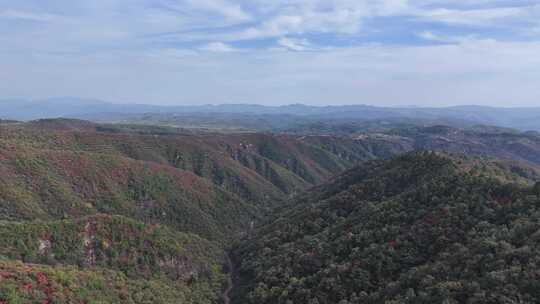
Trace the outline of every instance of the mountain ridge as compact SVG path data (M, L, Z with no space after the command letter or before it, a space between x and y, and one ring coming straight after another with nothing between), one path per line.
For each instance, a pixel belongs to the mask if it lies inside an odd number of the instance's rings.
M271 116L290 115L307 121L321 121L340 119L372 120L379 119L404 118L423 120L431 120L444 119L453 121L457 124L486 124L517 128L523 130L540 130L540 107L522 107L510 108L479 106L425 107L380 107L368 105L316 106L297 104L278 106L268 106L253 104L230 104L187 106L167 106L136 104L123 104L106 102L98 100L73 98L54 98L42 100L0 100L0 118L6 119L25 120L62 117L71 118L80 118L94 120L127 120L140 119L141 115L149 114L160 115L178 114L186 116L205 113L237 115L244 117L248 115ZM287 125L291 126L295 121L289 121Z
M252 235L239 244L235 251L235 259L241 272L233 303L342 303L510 303L517 298L532 304L540 295L535 288L540 282L535 274L536 264L540 259L537 237L540 227L537 222L540 203L540 192L529 184L519 184L494 179L480 171L470 170L467 157L461 158L437 152L414 152L385 161L375 161L355 168L291 201L287 207L282 208Z
M35 302L47 299L50 303L79 302L93 298L102 302L215 304L220 297L233 303L242 296L248 299L237 303L273 303L290 299L300 303L313 301L301 295L308 290L301 278L306 272L300 269L292 286L272 286L275 277L266 282L266 269L252 281L267 285L229 284L229 279L248 278L262 269L253 263L273 261L274 266L297 256L288 250L298 239L320 236L329 247L341 248L333 239L340 239L343 222L358 200L393 206L403 198L416 193L412 201L420 201L440 188L442 198L450 192L462 196L494 190L484 196L506 205L515 194L525 201L524 188L534 195L534 182L540 179L540 137L536 134L491 127L460 129L447 126L391 126L370 132L355 128L339 134L290 134L246 132L214 132L173 127L124 124L103 124L81 120L64 118L38 120L27 122L0 122L0 243L6 244L0 251L0 300ZM282 236L288 240L282 250L290 255L271 258L267 249L265 235L270 235L278 247ZM233 241L243 237L256 237L253 243L233 247L234 266L223 265ZM295 262L291 267L313 266L310 256L314 249L309 247L308 255ZM377 299L377 295L348 295L347 301ZM335 233L330 239L316 231L320 223ZM325 298L315 294L319 303L338 303L346 298ZM318 207L332 201L337 204L321 210L321 219L314 218ZM410 152L423 149L456 152L447 157L439 152ZM467 191L451 188L457 185L471 186ZM382 222L390 218L369 213ZM323 268L333 274L339 269ZM123 279L111 288L115 278ZM457 156L459 152L468 153L468 157ZM329 283L337 277L327 276ZM343 294L343 290L335 290L337 295Z

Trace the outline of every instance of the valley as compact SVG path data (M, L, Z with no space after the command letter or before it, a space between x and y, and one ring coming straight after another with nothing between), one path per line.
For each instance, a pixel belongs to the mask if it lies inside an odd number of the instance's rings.
M540 178L540 137L534 133L484 127L468 128L404 125L381 129L349 129L348 133L307 132L268 133L246 132L218 132L157 126L103 124L71 119L46 119L27 122L1 122L0 128L0 242L1 298L9 303L101 301L105 303L281 303L379 303L383 301L400 301L412 289L418 300L441 299L439 294L417 294L418 285L398 279L412 269L427 267L436 284L442 284L429 267L427 256L440 257L460 238L464 238L477 222L460 223L468 199L488 204L478 210L479 223L489 208L489 214L514 210L500 209L497 204L510 207L536 204L533 187ZM460 211L444 226L427 228L425 223L454 208ZM464 290L447 294L449 298L472 297ZM397 284L393 292L380 287L387 284ZM448 234L454 224L462 230ZM461 287L472 283L455 279ZM408 214L416 209L424 211L419 215ZM427 243L439 244L437 248L425 247ZM508 271L504 267L491 271ZM492 285L481 285L491 291Z
M540 55L540 0L280 0L0 0L0 304L540 304Z
M228 259L224 253L238 236L249 230L275 207L281 205L290 197L352 166L355 161L294 137L285 135L242 133L231 134L173 131L150 127L98 125L87 121L52 119L25 123L5 122L0 125L0 240L4 245L0 250L0 258L5 276L1 278L0 297L9 303L41 301L45 303L97 300L108 303L118 302L133 303L215 303L221 298L226 299L233 286L221 269ZM81 283L85 276L93 276L92 286ZM123 283L114 283L114 278L120 276ZM367 154L356 157L368 159L374 157ZM230 289L221 293L222 285Z

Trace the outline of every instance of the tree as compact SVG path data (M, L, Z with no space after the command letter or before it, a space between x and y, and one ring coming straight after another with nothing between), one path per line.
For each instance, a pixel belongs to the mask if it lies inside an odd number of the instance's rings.
M536 195L540 195L540 182L536 182L535 187L534 185L533 191Z

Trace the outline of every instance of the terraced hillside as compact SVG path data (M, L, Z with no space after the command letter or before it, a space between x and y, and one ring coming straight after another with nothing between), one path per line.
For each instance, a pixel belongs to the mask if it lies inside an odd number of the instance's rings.
M540 215L540 182L533 188L529 182L516 182L511 173L487 163L430 152L421 152L398 157L389 161L377 161L358 167L299 197L280 211L251 237L245 239L236 251L240 280L234 303L519 303L534 303L539 299L540 281L537 271L540 265L539 219Z

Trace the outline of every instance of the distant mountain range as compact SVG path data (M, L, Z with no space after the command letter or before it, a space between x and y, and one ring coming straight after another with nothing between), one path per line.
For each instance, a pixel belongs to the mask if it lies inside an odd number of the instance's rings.
M379 107L364 105L326 106L321 107L296 104L281 106L267 106L251 104L236 104L185 106L163 106L139 104L120 104L88 99L71 98L70 97L39 100L0 100L0 119L29 120L44 118L78 118L104 122L119 122L160 123L184 126L234 127L259 130L287 129L298 125L319 122L352 122L376 120L411 120L428 123L442 123L459 126L469 126L478 124L499 126L524 130L540 130L540 107L530 108L502 108L478 106L459 106L442 108L406 107Z

